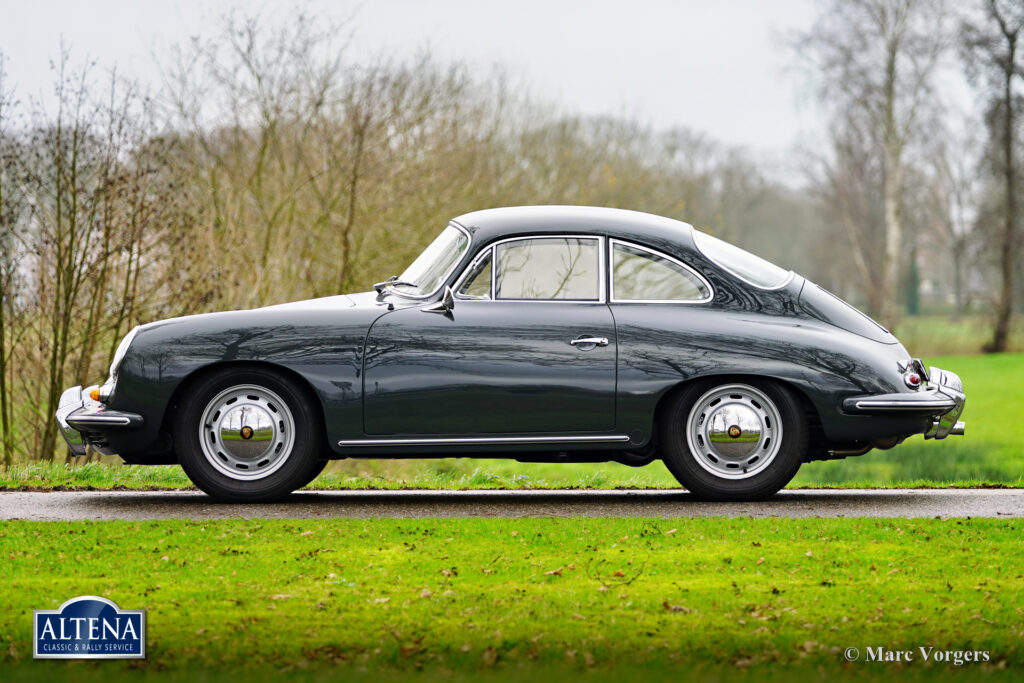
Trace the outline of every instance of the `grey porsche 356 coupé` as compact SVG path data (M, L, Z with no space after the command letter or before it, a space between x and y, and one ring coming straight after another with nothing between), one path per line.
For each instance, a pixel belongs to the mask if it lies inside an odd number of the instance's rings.
M134 464L180 463L195 485L220 500L249 501L276 499L312 481L332 458L499 457L531 462L617 462L639 467L659 458L688 490L707 499L763 499L782 488L805 462L859 455L873 448L889 449L913 434L936 439L963 433L964 392L956 374L935 368L925 369L888 331L820 286L681 222L639 212L581 207L520 207L473 212L454 219L402 274L377 284L373 291L247 310L189 316L140 325L123 338L103 385L66 390L56 416L73 454L84 454L88 446Z

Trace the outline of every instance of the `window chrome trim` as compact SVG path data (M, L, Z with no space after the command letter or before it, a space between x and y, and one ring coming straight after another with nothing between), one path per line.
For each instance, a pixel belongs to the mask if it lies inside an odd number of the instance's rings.
M386 291L390 291L396 295L404 298L416 300L423 300L432 298L442 291L452 274L458 267L459 263L464 259L466 253L470 252L473 244L472 235L467 229L454 221L449 221L446 227L454 227L463 233L467 238L468 242L464 253L452 265L441 280L439 285L434 291L429 294L423 295L415 295L406 293L390 285L386 287Z
M452 288L455 298L459 300L472 301L493 301L494 278L493 243L480 252L467 266L455 282ZM460 291L469 275L479 264L479 263L490 255L492 258L492 264L491 283L489 295L485 298L476 297L469 295L461 294Z
M482 437L460 438L392 438L342 440L338 442L339 447L414 446L479 445L551 444L578 443L624 443L630 441L630 437L626 435L571 435L567 436L537 437Z
M710 282L700 273L692 267L677 259L651 248L616 238L609 238L608 259L609 267L610 303L663 303L692 305L709 303L714 299L715 291ZM696 277L706 288L709 293L706 297L699 299L620 299L615 297L614 283L615 279L614 272L614 248L616 244L648 253L657 257L662 258L681 267Z
M502 239L491 243L473 259L456 281L452 288L458 300L466 302L477 301L519 303L566 303L589 304L605 304L607 286L606 259L604 258L606 238L600 235L584 234L542 234L538 235L525 235ZM566 239L595 240L598 244L598 299L513 299L496 297L497 255L497 247L505 243L517 241L533 240L536 239ZM457 294L472 268L489 252L492 256L491 279L491 297L483 299Z

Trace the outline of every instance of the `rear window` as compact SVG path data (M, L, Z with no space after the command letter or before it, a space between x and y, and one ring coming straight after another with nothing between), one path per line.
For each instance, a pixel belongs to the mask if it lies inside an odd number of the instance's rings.
M736 277L759 288L768 289L776 289L787 283L792 277L792 272L783 269L738 247L700 231L694 230L694 239L697 247L707 258Z

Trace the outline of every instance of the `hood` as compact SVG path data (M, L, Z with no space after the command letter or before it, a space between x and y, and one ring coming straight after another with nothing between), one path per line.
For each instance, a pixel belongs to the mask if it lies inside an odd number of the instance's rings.
M255 310L312 310L335 309L347 307L352 307L356 305L355 301L348 295L336 295L326 297L279 304L261 307Z
M339 325L339 317L329 315L333 312L342 314L340 320L350 323L372 320L386 311L386 305L378 301L373 291L348 295L338 295L247 309L204 313L160 320L141 325L138 329L139 333L161 330L163 335L182 334L202 334L226 330L288 326L318 326L328 319Z

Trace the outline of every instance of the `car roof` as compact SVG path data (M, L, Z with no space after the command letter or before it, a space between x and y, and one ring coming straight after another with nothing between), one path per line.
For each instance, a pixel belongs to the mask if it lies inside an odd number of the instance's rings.
M614 208L583 206L543 205L496 208L470 212L456 218L452 221L468 230L477 244L485 244L498 239L526 234L588 233L644 241L673 241L685 246L693 244L693 227L688 223L648 213Z

